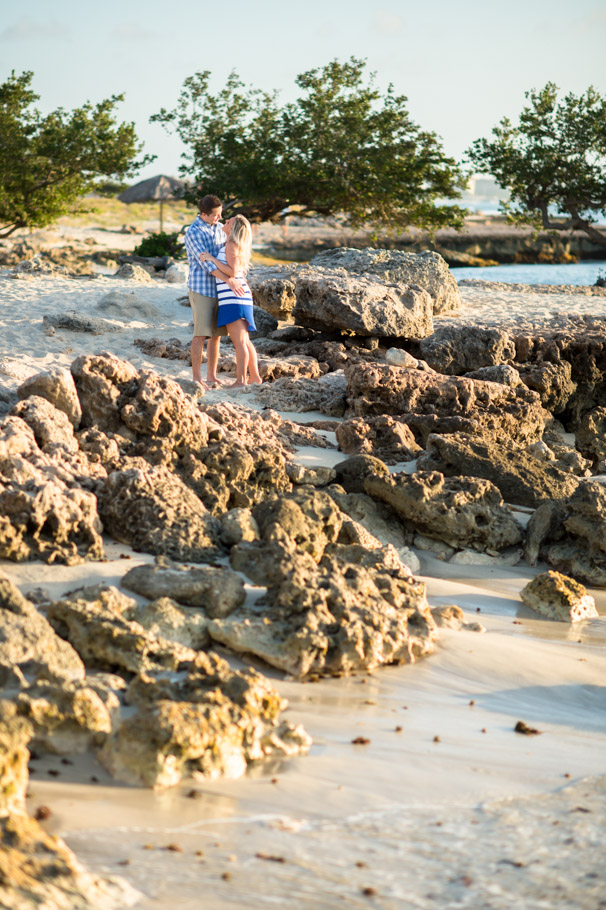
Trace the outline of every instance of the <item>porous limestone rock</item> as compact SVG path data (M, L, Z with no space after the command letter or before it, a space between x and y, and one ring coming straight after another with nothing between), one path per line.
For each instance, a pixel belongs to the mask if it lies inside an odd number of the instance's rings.
M143 552L165 555L177 560L196 562L207 562L219 553L219 525L196 495L179 477L163 466L112 472L98 497L98 506L106 531L117 540Z
M352 455L352 456L340 462L335 466L336 480L344 489L348 493L364 493L364 482L367 476L374 475L385 476L390 474L386 464L380 459L368 454Z
M524 604L536 612L551 619L567 622L575 622L586 619L598 617L595 601L582 584L558 572L549 571L538 575L521 590L520 596Z
M23 812L25 808L25 797L28 781L28 763L30 755L27 747L32 733L31 726L26 720L17 716L17 709L12 701L0 700L0 818L14 811ZM0 875L0 896L3 882ZM0 864L3 852L0 848Z
M135 263L125 262L120 267L111 277L123 280L125 279L134 281L141 284L155 284L154 280L148 271L140 265Z
M522 382L518 369L508 364L496 364L498 365L486 366L463 374L468 378L500 383L515 389Z
M133 717L128 718L105 744L99 755L102 762L115 777L128 783L160 789L173 786L187 776L210 778L242 776L250 763L269 758L293 756L307 751L312 741L302 727L280 721L280 715L287 705L265 678L253 670L232 671L226 661L210 652L200 654L185 678L178 681L147 674L136 677L127 691L127 701L139 708Z
M185 267L173 264L166 269L164 276L165 280L169 283L176 284L183 284L187 281L188 273Z
M61 445L56 445L52 458L40 450L30 427L18 417L12 416L0 422L0 557L18 561L39 558L49 563L55 561L73 564L89 559L98 559L104 556L101 535L102 527L97 513L96 500L92 492L80 488L79 483L87 480L85 476L77 476L79 471L77 454L69 453L69 462L62 455L65 451Z
M414 369L418 368L418 360L410 353L400 348L392 347L387 350L385 354L385 361L390 365L394 366Z
M125 322L129 322L135 320L156 321L161 317L158 309L144 297L136 293L112 290L99 299L95 308L110 318Z
M51 603L47 609L48 620L61 636L70 642L85 662L113 671L132 673L159 670L174 670L191 665L197 654L194 650L177 642L162 638L145 629L143 625L130 617L137 615L138 606L136 602L112 586L97 585L80 589L64 599Z
M442 473L417 471L414 475L399 473L385 477L371 476L366 479L365 487L368 494L389 504L406 524L429 537L441 540L456 548L469 547L478 550L500 550L520 542L522 538L521 529L505 506L498 490L490 481L472 477L445 478Z
M61 445L69 452L74 452L78 450L79 446L74 434L73 426L67 415L56 407L45 398L35 395L31 395L15 404L10 413L24 421L32 430L37 444L42 451L48 451L48 447L57 444Z
M358 364L354 367L346 367L348 416L368 418L383 414L388 414L401 419L410 426L418 443L424 446L429 433L477 432L483 430L495 431L523 445L539 440L545 427L546 413L541 405L538 395L522 386L514 389L500 384L392 367L381 364Z
M346 407L347 380L343 371L339 370L322 375L317 381L303 378L294 380L286 379L276 381L268 385L263 385L255 389L255 397L259 402L277 410L306 412L314 410L331 417L342 417Z
M438 471L448 477L467 476L489 479L500 491L506 502L535 508L545 499L556 500L566 499L575 491L579 481L574 475L561 471L555 463L534 457L530 452L495 434L473 434L454 433L446 435L431 434L427 440L425 453L418 458L418 469L425 471Z
M421 448L417 443L411 430L404 422L388 415L380 415L364 419L360 417L343 421L336 430L337 441L342 451L350 455L368 455L378 457L387 464L393 464L414 459Z
M58 684L40 680L20 692L15 701L19 715L27 719L32 729L32 747L55 754L67 754L86 751L96 745L100 745L120 719L120 703L116 694L93 678Z
M123 426L120 414L120 404L135 390L138 373L135 367L130 363L106 352L99 355L83 355L71 363L71 371L83 412L82 424L83 428L93 426L104 432L121 430Z
M572 367L569 362L564 360L557 363L548 362L524 364L516 364L516 368L523 383L529 388L539 394L544 408L556 415L560 414L567 409L577 389L577 383L572 380Z
M393 545L399 553L412 542L412 534L403 527L395 512L385 503L376 501L365 493L348 493L341 485L333 484L325 490L335 501L341 511L347 515L356 525L360 525L375 539L383 546Z
M343 515L333 500L326 492L308 488L298 488L291 493L268 499L258 504L252 512L257 523L261 540L265 542L276 543L289 552L304 552L309 554L316 563L320 560L327 545L337 541L343 521Z
M597 407L583 415L576 430L576 445L581 453L602 471L606 460L606 407Z
M256 327L255 339L265 338L278 328L278 319L261 306L253 305L253 315Z
M294 485L308 485L320 487L324 487L335 480L337 476L334 468L326 466L308 466L295 462L289 462L286 466L286 473Z
M258 354L258 367L261 378L264 383L272 383L280 379L296 379L301 378L316 379L323 374L317 359L307 356L289 354L288 356L269 356L262 354L257 344ZM218 372L235 373L237 368L235 353L223 353L218 362Z
M255 304L265 310L279 320L289 320L296 301L295 292L296 269L290 266L282 266L260 267L256 266L247 277L253 296Z
M514 360L516 351L513 339L509 333L502 329L467 325L461 326L445 325L437 328L433 334L421 340L420 345L421 356L433 369L443 374L458 375L483 367L506 364Z
M38 396L47 400L59 410L66 414L75 429L79 426L82 414L80 403L72 375L67 369L57 367L34 375L24 381L17 390L18 399L23 400L31 396Z
M45 327L78 333L90 334L96 336L111 333L116 333L122 331L122 327L114 324L104 319L90 316L83 316L74 312L70 313L43 315L43 323Z
M253 541L259 539L259 529L250 509L238 508L234 508L225 513L220 518L221 527L220 538L222 544L228 547L235 545L243 541Z
M387 284L407 286L414 285L419 286L431 295L433 314L457 313L461 303L461 296L457 283L446 262L438 253L430 251L411 253L402 251L367 248L361 250L342 247L318 253L309 263L313 267L327 269L331 268L344 269L351 273L368 275Z
M207 629L208 621L208 615L206 611L199 608L185 607L181 606L174 600L167 596L162 596L147 603L139 606L126 614L127 618L140 624L145 630L156 638L175 642L193 650L200 650L208 647L210 640Z
M79 656L71 645L57 635L48 621L4 574L0 572L0 687L12 688L24 686L27 681L46 679L52 681L77 681L84 677L84 666Z
M296 303L293 313L296 323L315 329L343 332L362 336L408 338L423 338L433 332L432 309L432 297L418 286L398 286L386 285L362 276L355 276L344 271L327 271L323 272L305 271L298 275L296 286Z
M130 570L122 579L121 584L128 589L151 599L169 597L181 604L193 607L202 607L210 617L227 615L243 603L245 598L244 584L239 575L226 567L171 565L141 565Z
M252 606L241 608L225 618L212 620L209 629L212 638L240 653L252 653L274 666L299 679L311 676L335 676L368 671L384 664L412 662L430 653L434 648L435 627L425 596L425 586L411 578L406 571L371 568L327 558L321 566L315 566L306 553L303 558L286 555L278 562L266 594Z

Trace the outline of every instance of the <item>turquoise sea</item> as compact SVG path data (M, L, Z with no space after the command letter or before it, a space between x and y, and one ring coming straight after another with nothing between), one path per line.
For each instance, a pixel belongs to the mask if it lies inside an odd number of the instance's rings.
M606 278L606 259L604 260L590 260L572 264L504 264L496 266L482 267L452 267L452 272L458 282L466 278L512 283L560 285L594 285L600 274Z

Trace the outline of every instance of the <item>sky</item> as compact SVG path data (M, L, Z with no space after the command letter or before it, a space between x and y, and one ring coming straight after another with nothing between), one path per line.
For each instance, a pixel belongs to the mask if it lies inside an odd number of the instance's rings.
M179 139L148 119L162 107L173 109L185 78L201 70L211 71L211 90L219 90L234 68L246 84L266 90L278 89L283 102L297 97L296 75L337 59L364 58L382 88L392 83L397 93L407 96L410 115L424 129L438 133L446 153L460 160L473 140L487 135L504 115L516 119L525 102L524 92L554 81L564 92L583 93L590 84L606 95L606 2L602 0L481 0L374 0L306 0L298 4L277 0L235 0L222 4L205 0L182 0L171 5L157 0L104 0L99 4L72 0L30 0L26 3L0 0L0 83L14 71L33 70L39 109L46 113L59 107L69 109L124 92L125 99L116 110L120 119L134 122L146 151L158 158L139 173L138 180L161 173L177 175L183 148Z

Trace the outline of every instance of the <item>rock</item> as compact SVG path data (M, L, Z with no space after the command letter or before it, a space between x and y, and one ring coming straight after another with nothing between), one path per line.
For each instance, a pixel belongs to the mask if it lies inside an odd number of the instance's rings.
M120 702L115 693L103 687L92 677L89 684L89 679L68 682L64 680L60 685L44 680L40 680L19 693L15 701L19 715L28 721L32 729L32 744L34 748L55 754L68 754L86 751L97 745L101 745L114 726L118 726L120 719Z
M171 642L175 642L195 651L206 649L210 643L210 638L207 631L208 621L208 615L206 610L189 607L185 608L169 597L163 596L153 600L149 603L140 605L135 609L127 611L128 618L132 621L139 623L145 631L157 639L164 639Z
M584 541L565 540L558 543L551 543L543 546L541 554L545 561L564 574L574 577L596 587L606 587L606 560L601 553L587 546Z
M385 362L392 366L415 369L418 368L418 360L405 350L393 347L387 350L385 354Z
M13 702L6 700L0 700L0 819L12 812L24 812L26 792L28 783L28 763L30 755L27 747L32 733L30 724L17 716L17 709ZM0 898L6 880L0 878ZM3 848L0 852L0 871L5 846L3 841Z
M298 488L292 493L265 500L257 505L253 510L253 515L259 528L260 539L265 542L276 543L289 552L304 552L309 554L316 563L320 560L327 545L337 541L343 520L343 515L333 500L326 492L314 489Z
M226 661L211 652L198 655L196 663L185 678L178 681L146 674L133 680L127 694L127 701L137 706L137 713L127 719L106 743L100 753L101 761L115 777L128 783L160 789L176 785L182 778L192 776L210 778L242 776L251 762L300 754L308 750L311 740L302 727L280 722L280 714L288 705L262 676L254 671L232 671Z
M437 328L433 334L421 340L420 347L421 356L434 370L444 374L457 375L483 367L505 364L514 360L516 352L514 340L506 330L467 325L463 326L445 325Z
M581 418L576 432L576 444L581 453L597 467L602 462L606 459L606 407L599 407L591 410Z
M423 338L433 331L431 296L419 287L404 287L388 286L364 277L353 276L345 272L321 272L304 272L298 275L296 286L296 305L292 314L297 323L314 329L337 331L363 336L409 338Z
M36 395L32 395L20 401L12 409L11 414L21 419L32 429L37 444L42 451L47 451L49 447L58 444L64 446L67 451L74 452L78 450L79 446L74 434L73 426L68 417L64 412L58 409L46 399Z
M448 477L467 476L487 479L497 487L506 501L514 504L535 507L546 499L557 500L567 499L575 490L579 481L574 475L561 471L555 464L535 457L528 451L515 445L506 438L488 433L475 435L459 433L444 435L431 434L427 440L425 453L418 458L418 469L425 471L439 471Z
M76 681L84 678L84 666L79 656L70 644L57 635L47 620L5 575L0 572L0 687L19 688L29 682L42 679L53 681Z
M479 432L489 430L524 445L540 440L545 424L546 416L537 394L522 387L512 389L500 384L397 368L381 364L360 364L346 368L348 416L358 416L366 419L383 414L398 417L411 428L418 443L424 446L429 433Z
M457 630L461 629L465 620L463 611L458 605L452 604L445 604L434 607L431 607L431 614L438 627L443 628L449 628Z
M369 455L354 455L340 462L335 466L336 480L344 489L348 493L364 493L364 482L366 477L374 475L387 476L389 472L387 466L379 459Z
M141 284L151 284L155 283L148 271L141 266L137 264L127 262L121 265L117 272L114 273L113 278L131 280Z
M220 519L221 526L220 539L225 546L230 547L244 541L253 541L259 539L259 529L250 509L238 508L234 508L225 513Z
M447 561L456 553L455 548L447 544L440 540L436 540L421 534L415 534L413 542L415 548L433 553L436 557L442 561Z
M321 376L318 380L300 379L292 380L288 379L278 380L270 385L264 385L255 389L255 399L271 408L286 411L316 411L329 416L339 417L343 415L346 407L345 399L347 384L344 372L340 370Z
M146 299L132 292L126 292L113 290L103 296L96 305L96 309L100 311L110 318L125 322L130 322L134 320L155 322L161 317L158 309Z
M161 670L174 671L192 664L197 654L194 650L175 641L160 637L145 629L143 625L130 617L137 615L138 603L112 586L97 585L80 589L65 599L51 603L47 610L48 620L59 634L70 642L84 661L111 671L134 673Z
M56 408L66 414L75 429L79 426L82 414L80 403L72 375L69 370L58 368L36 374L23 382L17 390L18 399L23 400L33 396L38 396L47 400Z
M447 478L438 472L427 472L417 471L413 476L401 473L385 477L371 476L366 479L365 487L368 494L389 504L406 524L429 537L444 541L455 548L467 547L478 550L499 550L519 543L522 538L521 529L504 505L499 491L490 481L471 477Z
M173 284L186 284L188 277L187 268L173 264L166 269L164 277L167 282Z
M323 374L317 361L313 358L300 356L276 357L270 357L259 355L258 360L259 373L263 382L272 382L285 377L297 378L302 377L316 379ZM219 357L218 368L220 372L236 372L236 361L235 354L229 354Z
M104 465L108 471L118 468L121 454L119 444L115 436L110 436L104 433L96 427L90 427L78 433L77 438L80 451L84 453L90 463Z
M177 338L162 339L154 338L143 339L137 338L132 343L143 352L146 356L172 360L179 360L191 365L191 342L186 343ZM175 381L181 383L182 381L177 378ZM192 389L192 394L196 390Z
M572 578L567 577L558 572L549 571L538 575L521 590L520 595L523 602L536 612L551 619L566 622L575 622L590 618L597 618L598 614L593 597L588 594L584 586Z
M255 338L264 338L270 336L278 327L278 319L265 309L259 306L253 306L253 312L256 330Z
M94 494L75 485L74 474L39 450L33 432L24 421L17 417L9 417L0 423L0 557L16 561L39 558L49 563L57 561L72 565L88 559L99 559L103 557L102 528L97 512L97 503Z
M227 615L242 604L245 598L244 586L241 577L227 567L193 566L175 565L141 565L130 570L122 579L122 585L128 589L151 599L169 597L181 604L193 607L202 607L210 617Z
M331 268L344 269L351 273L367 275L391 285L418 286L429 293L432 299L432 306L434 315L458 312L461 302L461 297L456 280L442 257L434 252L411 253L393 250L339 248L321 252L311 259L310 266L326 269Z
M500 383L508 386L512 388L518 387L522 382L519 371L514 367L507 364L498 364L496 365L482 367L476 370L463 374L468 378Z
M373 456L380 459L387 464L393 464L414 459L421 450L409 426L402 421L388 415L381 415L365 419L361 417L343 421L337 428L336 437L340 448L349 455Z
M74 313L43 315L43 324L47 327L79 333L83 333L95 335L100 335L110 333L114 333L122 331L122 327L118 327L103 319L92 317L87 317Z
M282 560L265 596L248 609L244 607L225 618L213 620L208 628L212 638L240 653L252 653L274 666L300 679L310 676L339 676L351 673L369 671L383 664L412 662L432 652L435 635L435 626L425 599L425 587L403 572L374 569L352 564L342 565L332 558L320 567L313 567L309 560L291 556Z
M82 427L95 427L104 432L121 430L123 426L120 413L120 405L136 387L138 372L133 365L108 353L98 355L84 355L76 359L71 366L71 370L83 411Z
M307 466L294 462L289 462L286 466L286 471L289 478L295 485L309 485L319 487L323 487L335 481L337 476L334 469L326 466Z
M365 493L347 493L343 487L335 484L327 488L326 492L333 498L341 511L346 515L357 525L361 525L372 538L377 540L383 546L391 545L399 552L412 542L412 535L403 528L395 512L385 504L381 502L377 502Z
M577 383L572 381L572 365L565 360L558 363L545 363L517 364L516 368L522 381L526 386L540 395L543 407L556 415L563 413L568 407L577 389Z
M256 266L247 277L252 291L255 304L265 310L278 320L289 320L296 301L295 294L295 280L296 270L290 266L263 268Z
M464 549L455 553L448 561L451 564L462 565L513 566L518 565L523 555L522 550L516 549L501 555L496 555L488 553L482 553L469 549Z
M98 497L99 512L107 532L117 540L143 552L165 555L177 560L196 562L206 562L219 554L219 525L193 491L177 476L166 468L160 466L112 472Z

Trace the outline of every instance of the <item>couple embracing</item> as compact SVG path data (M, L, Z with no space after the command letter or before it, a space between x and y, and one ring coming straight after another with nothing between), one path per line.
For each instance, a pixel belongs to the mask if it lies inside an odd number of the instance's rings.
M229 335L235 347L237 376L234 386L239 387L262 381L258 371L257 355L249 336L249 331L255 331L252 294L245 277L250 263L252 240L251 225L243 215L236 215L221 225L222 204L219 198L208 194L199 201L199 215L185 233L185 243L189 264L189 296L194 319L194 335L191 347L193 379L204 387L220 385L216 375L221 335ZM206 384L201 381L201 365L204 342L208 338Z

